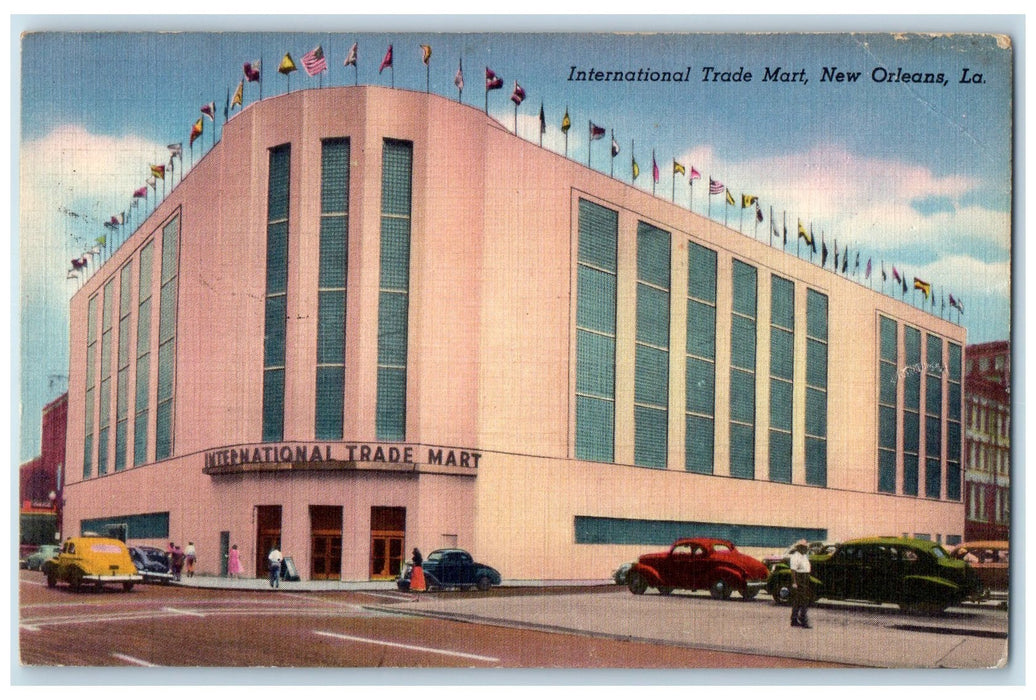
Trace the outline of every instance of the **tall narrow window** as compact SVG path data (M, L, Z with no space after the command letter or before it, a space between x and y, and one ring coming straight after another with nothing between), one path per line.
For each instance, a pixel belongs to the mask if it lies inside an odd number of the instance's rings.
M575 452L578 459L606 462L614 462L615 378L617 278L617 236L618 216L616 212L585 200L579 200L578 254L576 398L576 419Z
M755 381L756 374L757 268L734 259L732 270L732 313L731 344L730 399L730 476L751 479L755 477Z
M382 173L380 279L378 321L378 348L376 433L378 440L404 440L406 435L406 412L409 288L413 146L411 142L385 139L383 143Z
M164 226L162 233L162 244L159 309L158 366L156 413L156 461L173 455L173 418L175 357L177 313L177 290L180 224L178 216Z
M102 310L101 361L99 406L98 417L98 475L103 475L108 472L109 464L109 442L111 419L112 359L114 291L114 280L109 280L104 286Z
M904 388L903 411L903 494L915 496L919 495L919 462L921 425L920 418L921 377L923 370L921 362L921 334L916 328L904 327L904 356L903 380Z
M149 396L151 341L153 241L149 241L141 250L139 258L138 283L138 307L137 324L134 435L133 464L138 465L147 462L148 452Z
M898 325L893 319L879 316L879 378L878 399L879 421L878 444L878 491L888 493L896 493L897 411L897 391L900 375L898 368Z
M634 414L635 420L635 464L665 469L668 453L668 423L670 304L670 234L643 222L638 222L637 239L637 300Z
M818 486L827 486L827 391L828 369L828 296L810 289L807 294L806 395L805 428L805 476L807 484Z
M770 415L769 438L769 477L771 481L790 483L792 479L792 415L794 367L794 307L795 285L789 280L773 275L771 281L770 356Z
M288 228L291 149L289 143L272 148L269 153L266 280L262 428L262 438L266 443L283 440L285 380L285 356L287 313Z
M115 471L121 471L127 467L127 442L130 410L129 405L129 374L131 359L131 287L133 267L131 261L121 269L120 280L117 370L115 451L114 466Z
M686 382L685 466L688 471L707 474L714 473L716 305L716 279L717 257L715 251L689 241Z
M962 357L961 346L951 342L948 346L948 395L946 411L947 421L946 474L946 498L958 502L961 498L961 464L962 432L961 427L962 405L961 379L962 375Z
M315 435L317 439L341 439L343 435L346 291L347 280L348 210L350 143L348 139L329 139L322 142L321 179L321 199L316 377L316 396Z
M942 433L941 429L942 409L943 344L940 338L932 334L926 334L925 391L925 495L929 498L940 498L942 494L942 452L941 447Z
M88 300L87 315L87 337L85 383L85 416L83 458L83 478L87 479L92 476L94 440L95 440L94 425L96 390L97 328L97 310L98 296L94 295Z

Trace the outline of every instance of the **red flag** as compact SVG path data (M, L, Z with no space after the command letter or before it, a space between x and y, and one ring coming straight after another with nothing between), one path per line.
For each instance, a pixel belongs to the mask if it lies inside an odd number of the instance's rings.
M379 70L379 75L385 67L392 67L393 53L393 48L391 44L390 44L384 57L380 65Z
M146 185L134 191L133 196L135 198L143 198L147 196L147 187Z
M257 82L260 78L260 61L253 63L247 62L243 64L243 71L245 78L248 82Z
M517 105L520 105L525 98L526 95L524 90L515 80L515 85L514 90L510 99Z
M210 102L209 104L203 105L200 109L201 113L207 116L214 121L215 109L215 102Z
M202 135L203 131L203 118L199 117L198 119L192 127L189 138L189 145L193 145L193 141Z
M590 122L589 127L589 132L590 140L597 140L603 138L607 130L603 127L598 126Z
M500 89L503 84L503 80L498 76L487 66L485 70L486 91L491 90Z

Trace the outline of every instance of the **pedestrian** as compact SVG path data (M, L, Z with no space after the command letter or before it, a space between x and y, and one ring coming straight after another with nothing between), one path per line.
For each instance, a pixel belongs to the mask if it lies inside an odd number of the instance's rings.
M194 570L196 558L196 550L193 542L189 541L187 546L184 551L187 574L188 578L194 577Z
M185 558L183 551L179 546L174 545L171 557L171 564L174 576L174 580L180 581Z
M426 583L423 571L423 558L419 549L415 547L412 552L412 564L410 586L410 590L419 592L426 590Z
M242 567L238 547L235 543L228 554L228 576L231 578L239 578L242 571Z
M808 542L804 539L800 539L796 544L790 556L789 566L792 573L792 582L791 601L792 605L791 620L791 625L810 629L807 612L811 599L811 579L810 575L811 567L808 555Z
M282 566L283 557L277 545L275 543L268 556L270 586L273 588L279 588L281 566Z

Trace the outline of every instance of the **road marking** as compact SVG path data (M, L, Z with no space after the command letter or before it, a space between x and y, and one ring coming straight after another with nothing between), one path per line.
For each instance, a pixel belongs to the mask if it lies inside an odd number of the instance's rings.
M127 662L128 663L140 666L149 667L156 667L156 665L134 657L118 653L112 653L112 656L116 658Z
M315 631L315 634L350 641L426 652L473 659L485 661L492 663L498 663L500 659L493 657L484 656L473 654L413 645L359 637L323 631Z
M166 606L162 609L165 611L177 614L193 616L203 618L206 616L205 614L191 611L174 608Z
M382 594L364 591L363 594L368 596L388 599L398 601L412 601L418 599L417 596L400 594Z

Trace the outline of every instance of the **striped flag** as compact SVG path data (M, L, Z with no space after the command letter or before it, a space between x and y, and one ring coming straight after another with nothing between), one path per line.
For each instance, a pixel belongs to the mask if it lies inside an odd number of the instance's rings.
M314 76L322 72L326 71L327 67L326 59L322 47L319 45L312 50L304 55L301 60L304 68L309 76Z
M714 180L710 177L709 193L710 195L721 194L725 191L725 187L723 183L719 181Z
M502 78L498 76L487 66L485 69L485 89L488 91L502 88L503 82Z
M514 89L510 99L514 102L516 106L520 105L525 98L526 94L523 88L515 81L514 85Z
M914 289L921 290L924 295L926 300L930 298L931 294L931 284L920 279L921 278L913 277L913 285Z

